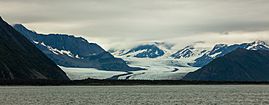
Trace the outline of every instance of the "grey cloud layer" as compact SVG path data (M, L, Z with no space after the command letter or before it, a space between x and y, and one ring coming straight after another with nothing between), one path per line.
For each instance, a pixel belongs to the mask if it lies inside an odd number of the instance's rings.
M132 38L136 40L155 40L170 37L183 37L187 35L208 32L216 32L218 33L234 31L263 31L269 29L269 0L0 0L0 14L11 23L23 23L32 28L42 32L59 32L81 34L91 37L116 38Z

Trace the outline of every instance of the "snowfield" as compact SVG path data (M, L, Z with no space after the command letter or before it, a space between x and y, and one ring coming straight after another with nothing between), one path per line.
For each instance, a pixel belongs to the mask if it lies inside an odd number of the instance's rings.
M141 80L139 79L148 80L176 80L180 79L188 73L196 70L199 68L194 67L190 67L183 64L181 65L180 61L172 59L155 59L135 58L126 58L128 57L124 58L123 59L128 62L130 66L137 67L141 67L146 69L148 70L132 71L128 72L112 71L100 70L92 68L73 68L61 67L64 72L66 72L69 78L73 80L77 80L90 78L97 79L132 79Z
M119 77L119 79L134 79L153 80L168 80L166 79L172 80L176 80L180 79L188 73L196 70L199 68L188 66L178 60L167 58L168 59L161 58L157 58L153 59L149 58L142 58L126 57L122 57L122 59L123 59L129 63L128 65L136 67L141 67L147 69L147 70L136 71L132 72L134 74L131 74Z
M111 77L115 75L125 74L126 72L110 71L100 70L93 68L69 68L60 66L60 67L67 75L71 80L78 80L90 78L99 79L106 79Z
M262 41L254 41L254 42L238 44L217 44L213 46L208 47L202 45L206 43L196 43L187 46L179 50L177 48L173 48L173 44L161 43L154 43L142 45L134 48L124 49L117 50L115 49L111 52L115 57L120 58L127 62L129 66L145 68L147 70L133 71L125 72L115 71L99 70L91 68L69 68L61 67L68 75L73 80L90 78L99 79L125 79L148 80L179 80L188 73L197 70L205 64L209 63L209 62L218 57L223 56L228 53L235 50L237 48L244 48L250 50L269 50L269 45ZM159 51L160 50L165 53L160 56Z

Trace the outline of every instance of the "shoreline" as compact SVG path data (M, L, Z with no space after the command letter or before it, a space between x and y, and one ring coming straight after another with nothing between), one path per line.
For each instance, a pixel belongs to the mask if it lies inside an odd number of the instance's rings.
M0 86L126 86L145 85L152 85L150 86L159 85L269 85L269 81L195 81L175 80L105 80L91 79L87 79L85 80L72 80L68 81L54 80L0 80Z

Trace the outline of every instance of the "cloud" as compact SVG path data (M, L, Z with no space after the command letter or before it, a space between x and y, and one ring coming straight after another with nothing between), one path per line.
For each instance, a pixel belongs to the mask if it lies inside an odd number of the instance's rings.
M214 47L215 44L231 44L248 43L259 40L261 40L269 43L269 31L262 31L250 32L236 31L232 31L234 32L224 33L217 33L213 32L207 33L202 33L190 35L184 37L170 38L166 38L159 40L154 40L140 41L136 41L132 42L129 40L123 40L120 42L116 42L106 45L106 48L114 48L123 49L128 48L139 45L140 44L156 42L164 42L176 45L173 48L173 49L178 50L183 48L187 46L188 45L198 44L198 46L203 47L211 48Z
M175 39L198 40L208 36L204 33L216 33L214 34L235 32L254 33L264 32L269 30L269 0L227 0L223 1L219 0L0 0L0 12L1 16L11 23L22 23L36 31L44 33L64 33L75 34L86 37L97 42L106 47L112 43L125 42L138 42L160 40L173 40ZM263 37L258 35L254 37Z

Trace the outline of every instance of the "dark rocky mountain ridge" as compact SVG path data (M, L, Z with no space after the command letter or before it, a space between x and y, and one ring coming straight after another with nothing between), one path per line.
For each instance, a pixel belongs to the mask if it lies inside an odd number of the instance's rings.
M57 80L69 80L69 79L63 71L52 61L44 54L29 41L22 35L18 32L11 26L7 23L0 17L0 80L31 80L36 79Z
M269 51L269 46L266 42L262 41L258 41L260 40L249 43L235 44L230 45L224 44L218 44L214 46L214 48L207 53L200 57L196 59L195 58L195 63L189 65L196 67L203 67L203 66L208 64L209 63L213 60L219 57L221 57L239 48L250 50L265 50Z
M221 57L217 58L208 64L194 72L192 72L186 75L183 79L183 80L187 80L208 81L269 81L269 51L267 50L248 50L241 48L239 48Z
M129 67L124 60L115 57L95 43L90 43L85 39L81 37L76 37L72 35L58 34L49 34L47 35L43 34L39 34L33 31L29 30L22 25L20 24L16 24L12 26L26 37L33 43L44 53L57 64L61 66L67 67L88 68L96 68L101 70L120 71L127 71L138 70L142 68Z

